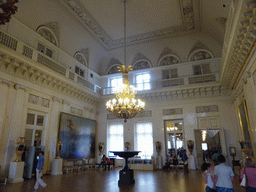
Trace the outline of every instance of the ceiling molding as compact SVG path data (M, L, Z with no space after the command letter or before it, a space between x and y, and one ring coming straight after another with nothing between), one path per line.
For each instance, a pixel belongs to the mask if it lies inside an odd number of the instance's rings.
M234 18L239 12L239 15L236 23L234 23L233 31L227 29L226 33L233 34L231 37L226 37L225 42L232 42L228 46L223 48L223 59L221 75L221 84L222 86L230 89L234 89L241 78L244 70L248 64L254 48L256 41L256 28L255 19L251 13L255 12L256 8L256 3L253 1L242 1L241 6L234 10ZM229 20L233 21L233 17ZM226 52L225 50L230 50Z
M188 33L192 33L200 30L200 0L179 0L181 9L183 24L179 26L171 27L159 30L132 36L126 38L127 44L128 45L136 44L160 38L182 35ZM78 0L55 0L57 3L69 11L69 13L77 19L106 49L111 49L118 48L124 46L124 39L112 39L95 20L88 12L85 7L84 8Z

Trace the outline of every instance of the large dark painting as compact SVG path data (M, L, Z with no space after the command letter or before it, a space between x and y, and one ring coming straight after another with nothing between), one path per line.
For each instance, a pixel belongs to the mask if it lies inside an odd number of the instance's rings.
M96 121L72 115L65 113L61 113L60 118L60 124L59 137L62 141L63 145L60 155L61 158L66 159L79 159L84 158L88 159L91 158L95 158L95 147L96 125Z

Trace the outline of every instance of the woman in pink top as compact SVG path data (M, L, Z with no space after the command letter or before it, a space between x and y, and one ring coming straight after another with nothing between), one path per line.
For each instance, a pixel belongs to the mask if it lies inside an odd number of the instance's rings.
M256 192L256 170L255 165L252 159L251 158L247 158L249 159L246 159L245 166L242 170L240 177L241 180L242 178L244 173L246 174L248 186L246 189L246 192Z

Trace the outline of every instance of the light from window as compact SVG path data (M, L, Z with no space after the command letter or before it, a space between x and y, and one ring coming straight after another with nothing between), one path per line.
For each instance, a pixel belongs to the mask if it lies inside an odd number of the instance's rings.
M148 74L140 74L142 75L137 75L136 78L136 84L137 90L147 90L151 89L150 82L150 75Z
M208 150L208 144L206 143L202 143L202 150L204 150L204 151Z
M107 142L107 147L108 151L123 151L124 147L123 127L123 124L119 123L115 123L117 124L113 124L109 125L108 129Z
M153 130L152 123L150 122L146 123L136 123L135 136L135 150L140 151L142 151L138 154L143 158L151 158L151 157L153 154Z
M114 78L110 79L110 81L111 93L115 93L117 89L118 88L122 87L123 81L122 77L117 77L119 78Z

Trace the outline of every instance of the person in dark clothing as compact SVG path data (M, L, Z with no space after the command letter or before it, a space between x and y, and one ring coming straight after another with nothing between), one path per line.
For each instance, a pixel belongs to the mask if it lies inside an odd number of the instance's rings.
M187 175L189 173L188 168L188 160L187 162L188 158L186 152L186 150L184 150L182 155L182 159L184 163L184 171Z

